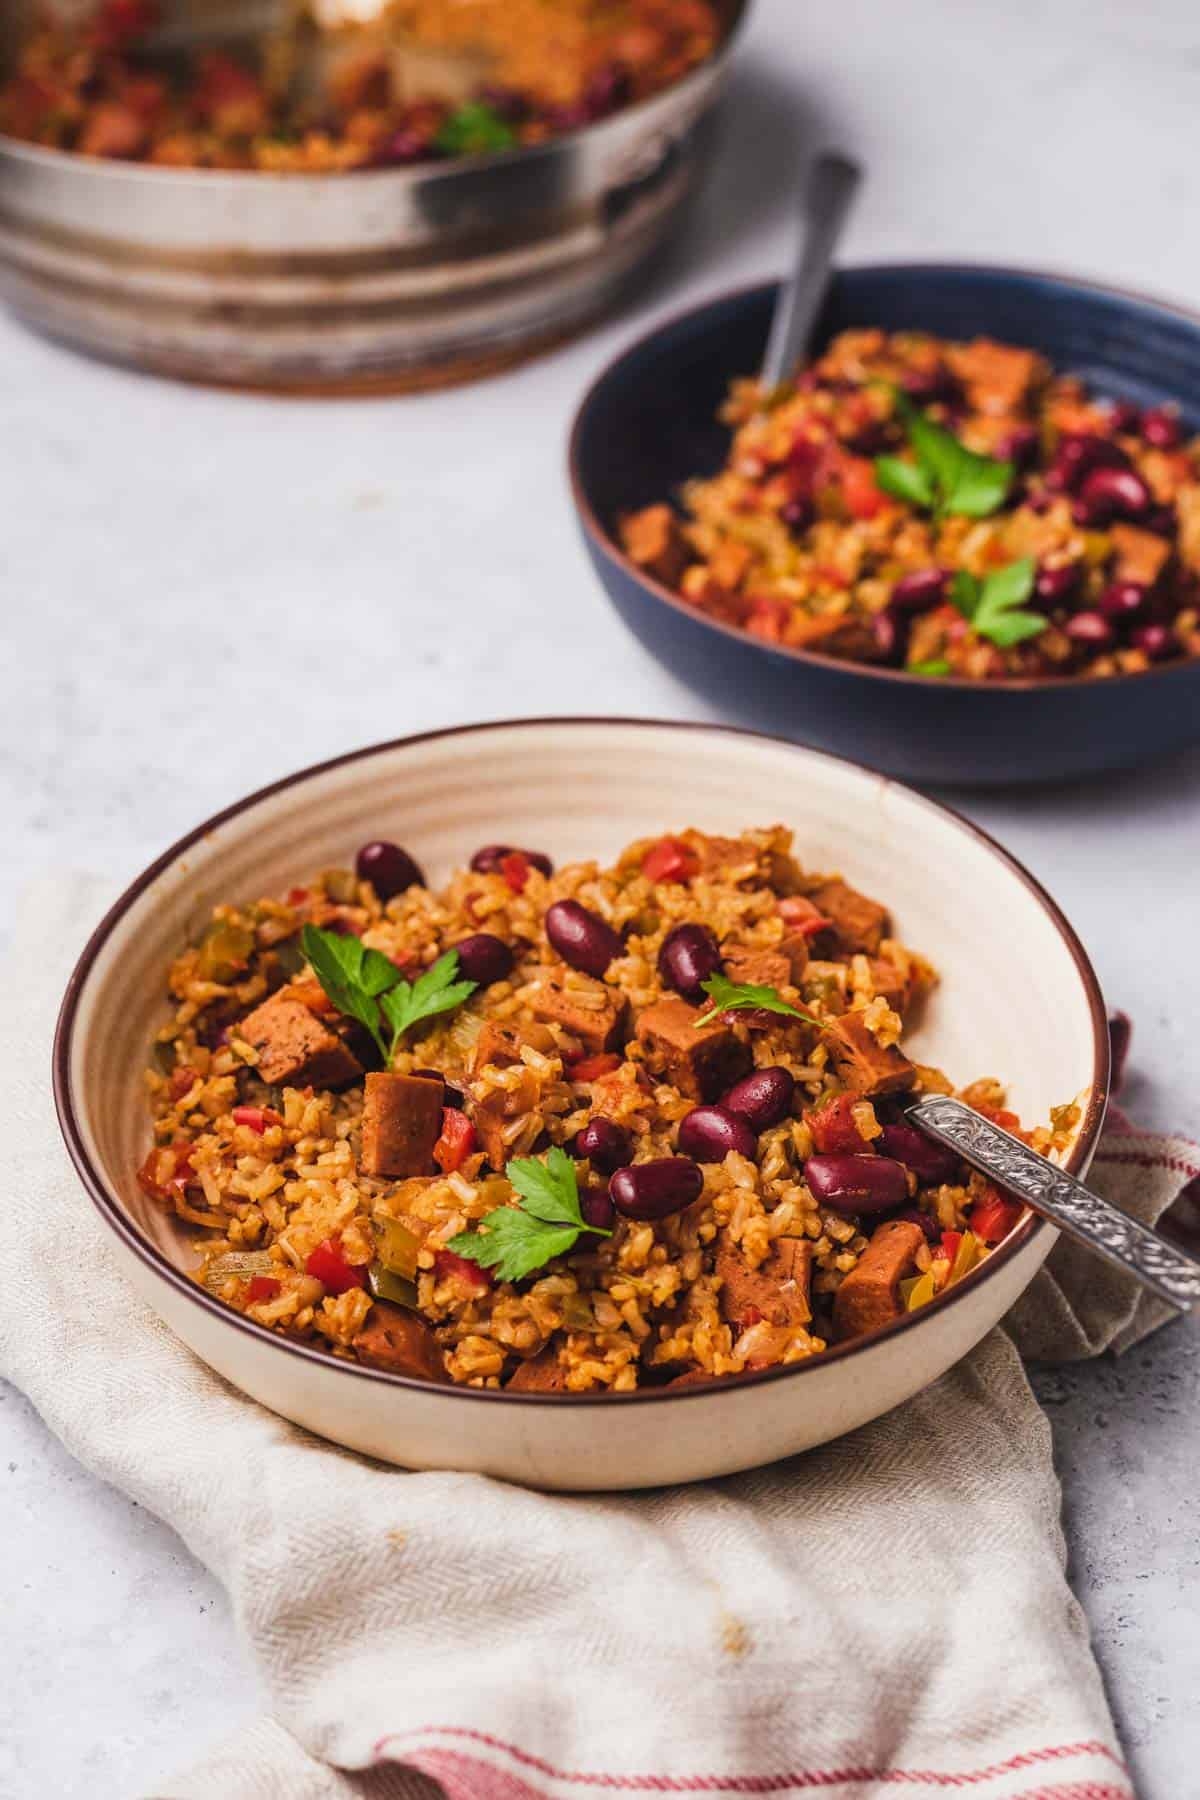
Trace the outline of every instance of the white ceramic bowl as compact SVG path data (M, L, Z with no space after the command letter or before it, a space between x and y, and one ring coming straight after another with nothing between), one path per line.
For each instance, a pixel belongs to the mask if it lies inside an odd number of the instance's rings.
M429 734L353 754L289 778L235 805L168 850L119 900L87 945L64 998L55 1051L55 1090L66 1143L132 1283L180 1337L231 1383L300 1426L375 1457L410 1467L469 1469L552 1489L632 1488L711 1477L774 1460L847 1432L893 1407L940 1375L1004 1315L1046 1257L1056 1233L1030 1215L977 1271L935 1303L873 1335L806 1362L720 1386L614 1397L549 1397L436 1386L364 1368L272 1334L220 1305L183 1273L194 1261L184 1231L140 1191L134 1177L149 1138L141 1078L152 1033L165 1016L161 972L212 902L288 888L315 868L348 861L363 840L385 836L408 845L436 884L485 841L528 843L563 861L612 855L633 837L690 825L719 832L782 821L794 829L800 861L813 869L836 869L892 906L899 936L932 957L944 977L916 1037L916 1053L963 1082L991 1073L1009 1081L1012 1104L1028 1122L1045 1120L1051 1106L1081 1096L1084 1111L1067 1166L1085 1173L1103 1118L1109 1072L1105 1012L1095 976L1074 933L1047 895L1009 856L967 822L895 782L830 756L746 733L703 726L553 719L489 725Z

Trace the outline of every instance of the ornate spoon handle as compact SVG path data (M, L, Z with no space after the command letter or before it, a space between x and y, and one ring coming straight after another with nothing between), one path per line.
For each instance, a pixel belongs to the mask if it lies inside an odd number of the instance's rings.
M1180 1251L1001 1128L950 1096L928 1095L906 1107L906 1116L929 1135L958 1152L967 1162L1098 1255L1134 1277L1165 1301L1184 1312L1200 1302L1200 1262Z

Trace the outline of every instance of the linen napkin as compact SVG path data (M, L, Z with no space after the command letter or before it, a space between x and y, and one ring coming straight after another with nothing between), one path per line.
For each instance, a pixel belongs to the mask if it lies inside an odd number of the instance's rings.
M547 1496L476 1475L402 1472L337 1449L276 1418L228 1386L185 1348L126 1286L110 1255L106 1233L61 1150L48 1083L49 1036L68 969L106 897L95 883L59 881L32 894L15 934L0 1066L20 1177L7 1194L9 1236L28 1252L0 1310L0 1371L26 1392L74 1457L169 1522L226 1586L269 1695L271 1714L173 1780L145 1790L155 1800L435 1800L592 1800L615 1794L824 1794L832 1800L870 1800L899 1788L917 1800L960 1790L984 1800L1129 1800L1132 1795L1079 1606L1067 1587L1049 1429L1024 1377L1019 1351L1074 1358L1130 1343L1163 1316L1122 1279L1061 1246L1009 1319L931 1389L854 1435L782 1464L703 1485L629 1495ZM1145 1219L1157 1218L1200 1165L1195 1146L1118 1129L1107 1133L1092 1173L1097 1186Z

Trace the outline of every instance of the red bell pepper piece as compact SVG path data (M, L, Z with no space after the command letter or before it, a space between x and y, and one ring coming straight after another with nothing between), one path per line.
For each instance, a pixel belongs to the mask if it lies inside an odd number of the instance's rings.
M167 1146L153 1148L137 1172L137 1179L143 1190L154 1199L165 1202L183 1194L194 1173L190 1159L191 1145L187 1140L180 1139Z
M855 519L870 519L878 513L886 498L876 484L873 464L870 460L843 453L840 459L840 474L842 493L848 510Z
M940 1244L935 1252L935 1256L947 1259L952 1269L962 1241L963 1233L956 1230L943 1232Z
M310 1254L305 1263L306 1272L319 1281L330 1292L337 1295L356 1287L366 1287L367 1266L353 1265L345 1258L339 1238L323 1240Z
M276 1278L264 1275L256 1275L251 1278L247 1290L247 1301L252 1304L275 1298L281 1290L281 1282Z
M476 1134L474 1126L462 1111L448 1107L443 1109L441 1134L433 1150L434 1161L448 1175L460 1168L476 1146Z
M861 1154L871 1152L872 1146L860 1133L853 1116L853 1107L860 1102L860 1096L844 1094L835 1097L809 1116L807 1120L817 1149L821 1154Z
M493 1278L490 1273L479 1265L443 1247L435 1253L434 1262L435 1276L440 1280L455 1277L472 1292L478 1295L487 1292L492 1285Z
M520 894L524 889L530 875L531 866L526 857L519 851L513 851L500 858L500 870L507 885L512 892Z
M664 837L651 847L642 858L641 869L646 878L655 883L666 881L683 883L691 879L699 870L699 858L691 848L676 838Z
M1018 1221L1023 1210L1021 1203L1009 1199L998 1190L989 1185L971 1210L968 1221L971 1229L981 1240L989 1245L996 1245L1011 1231Z
M806 937L813 937L832 925L832 921L822 914L812 901L803 896L789 896L779 901L777 910L790 929Z
M591 1082L618 1069L621 1065L622 1057L612 1052L590 1054L567 1064L566 1069L570 1079L577 1082Z
M240 1106L233 1109L232 1117L237 1124L249 1128L258 1135L262 1136L269 1125L279 1125L283 1123L281 1116L272 1109L254 1106Z
M191 1089L199 1078L197 1071L189 1066L183 1065L173 1071L170 1078L168 1091L170 1099L174 1102L181 1100Z

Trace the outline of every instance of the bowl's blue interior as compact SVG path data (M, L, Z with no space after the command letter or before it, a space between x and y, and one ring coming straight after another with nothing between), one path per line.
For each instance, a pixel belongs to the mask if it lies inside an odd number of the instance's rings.
M1039 350L1060 371L1080 375L1096 393L1145 405L1175 401L1194 430L1200 423L1200 322L1144 300L1048 276L1009 271L931 265L870 267L838 273L821 320L818 343L849 327L920 329L955 339L984 335ZM664 326L613 364L595 391L579 427L578 468L587 497L605 527L611 529L619 513L671 497L685 479L716 471L725 456L729 435L716 416L731 377L757 371L765 345L776 287L771 283L718 300Z

